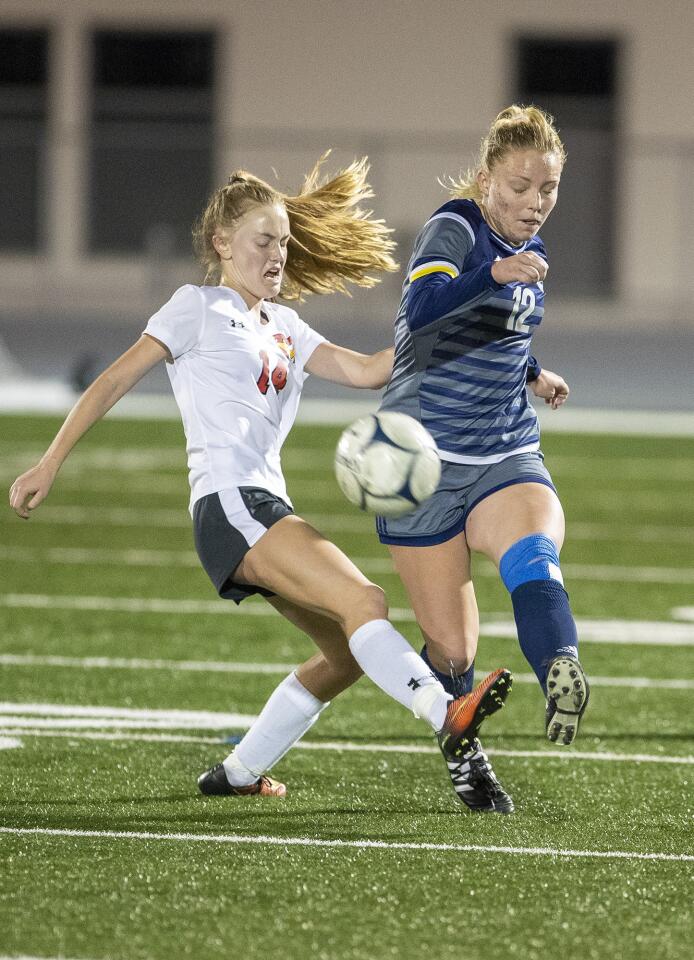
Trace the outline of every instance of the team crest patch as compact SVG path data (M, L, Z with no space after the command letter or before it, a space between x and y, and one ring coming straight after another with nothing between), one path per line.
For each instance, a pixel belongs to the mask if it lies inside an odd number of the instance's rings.
M291 336L280 333L277 333L273 335L280 349L291 362L295 362L295 350Z

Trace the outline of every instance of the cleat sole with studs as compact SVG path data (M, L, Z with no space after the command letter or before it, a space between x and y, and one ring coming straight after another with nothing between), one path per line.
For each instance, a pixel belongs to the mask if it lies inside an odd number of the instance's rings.
M549 741L569 746L575 738L578 731L579 723L587 705L589 696L589 684L580 663L571 657L558 657L550 664L547 677L547 702L546 731Z

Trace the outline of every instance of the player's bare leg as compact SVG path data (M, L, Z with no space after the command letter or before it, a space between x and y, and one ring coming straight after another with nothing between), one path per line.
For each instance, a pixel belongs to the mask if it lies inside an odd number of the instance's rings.
M474 663L479 633L479 616L470 569L470 555L464 531L444 543L430 546L408 546L388 545L395 567L407 591L416 618L426 644L428 658L444 686L456 697L471 693L474 681ZM513 812L513 801L498 780L478 738L472 735L465 744L459 743L460 754L449 754L442 748L453 787L458 797L471 809L482 812ZM485 711L495 706L495 698L501 694L505 698L510 688L510 678L498 677L496 689L493 685L480 709Z

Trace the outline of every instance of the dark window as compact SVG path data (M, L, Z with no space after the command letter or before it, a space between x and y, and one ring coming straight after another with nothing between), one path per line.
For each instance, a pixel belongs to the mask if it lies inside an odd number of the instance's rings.
M521 93L537 95L548 94L557 94L569 96L590 96L611 97L615 94L616 76L615 42L610 40L555 40L548 38L520 40L519 47L520 70L519 83Z
M89 229L89 247L96 252L150 252L159 258L173 252L184 254L190 250L190 229L211 188L213 157L213 106L214 36L209 33L127 32L99 31L93 37L93 91Z
M546 285L548 293L569 296L606 296L612 293L614 285L614 224L618 184L615 160L618 154L618 95L619 41L609 38L570 38L564 37L522 37L517 40L517 101L541 106L553 115L568 154L559 192L559 204L541 233L548 250L550 269Z
M5 29L0 31L0 248L7 250L35 250L41 243L42 176L45 152L47 65L48 53L48 31L38 29Z

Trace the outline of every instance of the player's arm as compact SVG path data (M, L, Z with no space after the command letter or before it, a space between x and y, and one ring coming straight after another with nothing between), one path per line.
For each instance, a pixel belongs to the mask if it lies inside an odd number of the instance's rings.
M394 351L391 347L371 355L362 354L329 342L322 342L316 347L305 366L307 372L322 379L352 387L377 389L384 386L389 381L392 370Z
M456 267L443 264L436 270L424 275L416 269L411 272L407 303L407 321L410 331L414 333L448 317L452 312L471 309L485 301L495 291L512 282L532 284L544 279L547 272L547 262L533 252L529 251L499 260L485 262L473 269L459 274Z
M71 410L56 436L38 463L15 480L10 490L10 504L20 518L29 519L31 511L43 501L49 492L59 469L73 447L86 432L157 363L169 357L169 352L163 344L148 335L143 335L141 339L123 354L90 385Z

